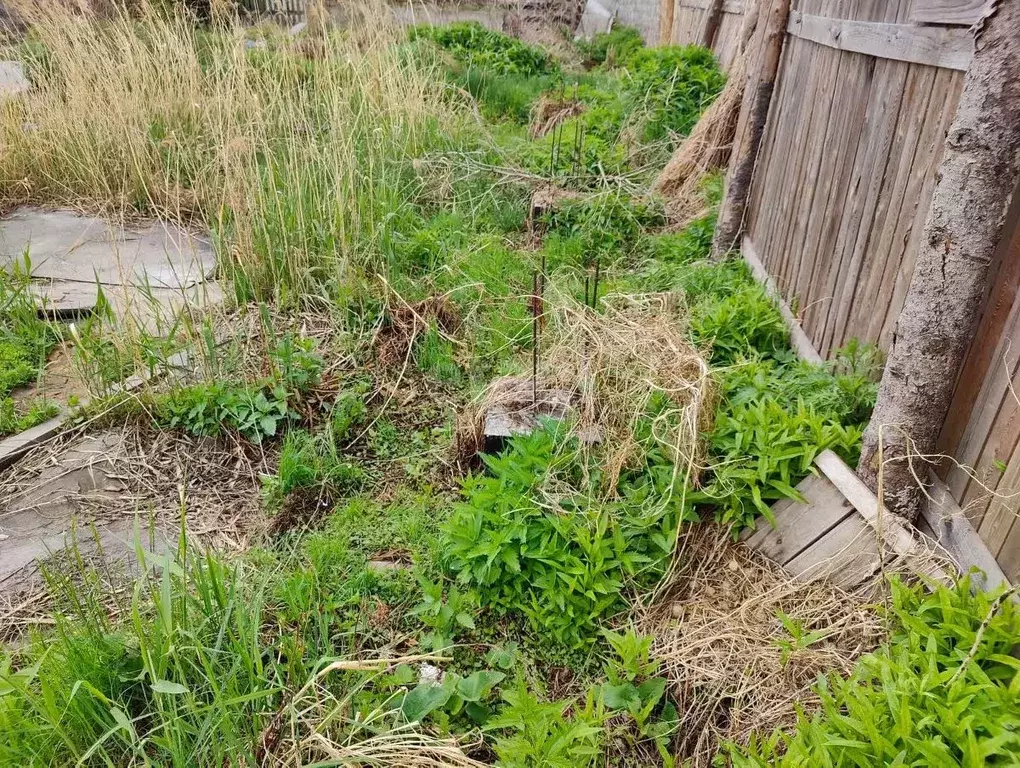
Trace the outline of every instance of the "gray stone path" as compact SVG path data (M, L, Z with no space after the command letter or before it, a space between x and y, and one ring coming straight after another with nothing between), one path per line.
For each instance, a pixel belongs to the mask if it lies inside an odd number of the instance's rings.
M163 221L125 226L65 210L50 211L21 207L9 214L0 224L0 266L8 266L28 253L31 264L34 290L48 309L62 313L86 311L95 305L100 285L116 309L123 310L134 300L135 310L144 315L153 311L144 308L151 296L159 304L169 307L183 302L185 297L192 301L219 300L219 291L207 282L215 272L215 256L210 241Z

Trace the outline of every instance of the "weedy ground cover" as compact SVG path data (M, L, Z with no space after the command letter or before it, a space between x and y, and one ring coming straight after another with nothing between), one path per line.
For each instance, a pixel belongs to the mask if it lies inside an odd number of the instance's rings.
M210 227L237 306L191 318L166 334L117 338L104 318L81 337L124 347L126 364L104 372L105 384L187 349L193 371L155 383L136 397L101 403L105 419L133 420L231 445L259 469L252 486L266 512L257 546L237 558L203 548L189 525L189 496L180 484L177 546L166 556L137 551L141 572L126 591L109 591L76 560L82 578L52 579L52 627L22 637L0 659L0 761L11 764L216 765L372 764L545 766L676 765L702 756L683 727L699 704L674 686L669 663L631 620L681 555L676 542L695 524L728 538L794 491L819 451L830 447L852 462L875 397L876 352L855 343L822 367L796 360L779 310L739 260L707 261L721 180L703 183L706 213L680 232L666 232L662 203L643 192L648 168L690 127L724 82L709 53L699 49L645 49L619 29L581 50L597 67L584 73L520 42L469 24L400 33L370 15L350 27L292 39L269 29L197 28L181 16L101 20L41 10L21 48L38 90L0 115L0 134L12 150L0 159L6 201L62 203L200 222ZM836 764L867 764L902 748L949 757L1017 752L1007 725L988 725L1020 680L1004 651L1017 630L1011 608L991 615L988 597L970 597L965 583L955 589L896 586L890 644L861 662L849 683L836 676L819 689L820 711L806 711L796 729L725 748L713 734L709 757L755 764L800 757L822 741ZM569 420L549 424L476 461L465 448L463 416L495 377L530 372L534 325L541 322L551 341L591 332L567 359L539 346L560 371L601 359L594 345L631 317L627 308L663 307L653 318L695 365L669 379L589 369L592 409L608 401L627 418L592 418L624 439L587 445ZM783 611L772 654L786 660L810 650L823 630ZM576 100L543 136L528 130L533 109ZM550 211L531 217L531 194L553 182L561 189ZM547 285L545 321L535 321L533 286ZM881 688L892 672L908 694L895 701ZM982 719L961 716L962 701L979 701ZM99 114L85 106L106 100L124 108Z
M30 259L26 257L14 259L9 267L0 269L0 436L21 432L55 415L57 406L38 397L19 402L10 396L14 389L35 383L40 378L48 356L56 344L59 336L58 330L38 316L35 300L29 289Z

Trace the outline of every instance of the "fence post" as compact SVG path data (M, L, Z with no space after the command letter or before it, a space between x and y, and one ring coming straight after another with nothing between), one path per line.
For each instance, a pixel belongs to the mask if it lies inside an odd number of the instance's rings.
M659 45L669 45L672 41L672 30L674 18L675 4L679 0L660 0L659 28Z
M723 0L711 0L711 4L708 9L700 43L704 48L712 49L721 21L723 6Z
M712 249L713 258L719 259L739 244L743 230L750 185L762 138L780 63L792 0L771 0L771 5L767 16L764 20L765 27L760 46L749 50L747 55L755 57L748 62L747 81L738 125L743 125L731 158L726 178L724 198L720 208Z

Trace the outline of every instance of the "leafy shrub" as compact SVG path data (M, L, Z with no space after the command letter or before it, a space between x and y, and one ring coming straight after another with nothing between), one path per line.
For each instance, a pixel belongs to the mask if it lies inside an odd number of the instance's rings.
M272 376L254 384L225 381L204 382L176 389L156 399L154 406L156 420L167 427L183 429L193 434L216 437L227 431L234 431L257 443L268 437L274 437L287 422L298 417L292 407L309 387L317 382L322 369L322 359L314 351L314 342L310 339L299 339L286 333L269 353Z
M476 67L503 75L517 74L526 75L539 75L555 71L557 67L555 60L546 53L517 39L489 29L477 22L456 22L442 26L420 25L409 29L409 40L428 39L453 55L455 59L471 67Z
M535 630L570 648L591 645L597 633L599 621L623 607L622 589L630 582L654 578L671 551L673 539L681 514L676 505L659 503L661 490L649 479L629 478L618 501L603 501L592 491L573 490L583 487L576 449L546 428L511 440L509 449L497 457L483 456L489 474L470 477L464 483L465 502L457 505L445 529L449 542L449 564L459 581L477 590L480 600L500 613L513 612L525 615ZM544 496L543 485L556 484L556 496Z
M783 498L802 498L794 486L811 471L812 462L821 451L831 448L852 464L859 449L862 431L859 427L845 426L799 403L795 408L789 410L768 397L719 407L713 431L709 434L711 465L706 485L691 495L691 502L713 505L715 518L723 524L736 524L736 530L752 524L759 514L773 521L769 504Z
M606 33L599 32L594 35L590 41L583 40L577 40L576 47L588 66L604 65L608 67L619 66L627 66L634 53L644 47L644 41L639 31L635 28L624 25L615 25L610 32Z
M651 199L631 198L622 194L616 193L575 200L566 200L545 215L545 224L549 232L560 237L575 237L579 239L579 249L585 264L592 264L597 257L602 256L615 259L633 247L645 229L660 226L665 222L663 210L659 202Z
M678 718L675 705L664 698L667 680L658 676L660 661L651 657L653 637L638 635L632 628L620 633L605 630L604 634L614 652L606 667L608 682L601 686L602 701L608 710L625 712L632 721L638 738L654 740L666 765L672 765L672 758L669 752L669 735L677 730ZM631 737L631 733L623 732L620 736Z
M602 722L605 717L593 693L589 692L584 708L571 701L544 702L526 688L523 679L516 688L502 693L506 704L498 716L488 723L485 730L502 732L495 744L499 767L508 768L578 768L595 764L601 753Z
M784 319L765 289L756 283L748 282L724 296L707 296L692 307L691 328L696 341L710 350L712 364L719 366L733 365L752 350L764 356L789 350L789 334Z
M1020 661L1013 657L1020 634L1020 613L1009 599L996 605L993 596L981 591L970 594L970 578L964 578L951 588L938 586L933 593L892 582L893 612L898 627L889 644L860 659L848 680L835 676L820 681L817 688L823 707L811 716L801 713L796 730L790 735L778 733L753 740L747 751L731 747L733 766L779 766L972 766L1017 765L1020 761L1020 710L1016 707L1020 679Z
M627 68L632 77L626 97L632 122L640 126L640 138L645 142L657 141L668 137L672 134L686 135L691 130L703 111L721 91L725 83L725 76L718 68L710 51L699 47L664 46L637 50L628 62Z

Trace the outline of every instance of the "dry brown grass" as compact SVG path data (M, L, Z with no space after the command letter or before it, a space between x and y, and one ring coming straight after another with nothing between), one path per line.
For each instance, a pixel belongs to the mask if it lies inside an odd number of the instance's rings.
M702 448L700 436L709 426L712 412L712 391L707 362L687 338L685 309L677 296L669 294L633 295L612 294L602 298L597 313L559 290L551 290L542 303L541 361L539 367L539 386L543 391L560 390L569 393L575 433L583 438L582 443L602 452L607 488L615 487L615 478L634 456L640 454L636 440L638 422L651 416L651 437L676 463L676 479L683 481L698 473ZM478 438L483 413L495 405L513 409L527 409L531 402L521 402L521 387L500 378L482 394L462 436L466 444Z
M818 675L833 672L849 674L857 657L875 648L884 636L884 625L872 605L874 583L850 593L824 582L805 583L791 580L778 564L733 541L717 526L703 525L686 529L678 538L674 570L651 602L635 611L639 630L654 637L653 654L660 662L680 714L678 732L679 756L694 768L709 767L724 740L745 743L752 732L765 733L795 724L797 704L810 709L818 701L811 688ZM805 631L825 633L817 641L800 648L783 648L794 640L778 616L783 613Z
M482 768L485 764L467 756L456 739L438 737L425 733L415 724L393 724L401 716L392 706L398 703L392 700L367 713L358 713L353 700L365 683L346 689L344 695L337 695L328 678L337 671L356 670L381 672L401 664L415 664L431 659L426 656L412 656L394 659L334 662L315 674L278 713L265 732L256 756L259 765L268 768L311 765L364 766L423 768Z
M564 98L558 98L544 93L536 102L532 109L529 131L529 136L533 139L544 136L564 121L580 114L584 111L585 105L576 99Z

